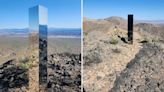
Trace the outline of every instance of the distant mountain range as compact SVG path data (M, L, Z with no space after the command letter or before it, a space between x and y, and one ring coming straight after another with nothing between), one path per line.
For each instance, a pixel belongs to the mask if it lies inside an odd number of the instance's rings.
M109 30L113 30L116 27L120 29L127 30L127 19L122 18L122 17L117 16L113 16L111 17L100 19L89 19L85 17L84 16L83 26L83 30L85 34L88 34L89 32L96 31L109 32ZM145 32L146 32L157 37L162 37L160 38L164 39L164 30L163 32L164 28L164 20L135 20L135 17L134 19L134 31Z
M135 23L146 23L159 24L164 24L164 20L136 20Z
M127 29L127 19L121 18L123 17L115 16L111 16L111 17L100 19L89 19L85 17L84 16L83 26L84 32L87 31L87 32L95 30L98 30L105 31L111 28L114 28L116 26L123 29ZM164 26L164 20L136 20L134 17L134 27L139 26L141 28L146 27L146 28L148 32L148 28L151 29L149 28L158 27L162 27L158 30L163 30Z
M81 29L79 28L49 28L48 31L48 36L53 37L80 37L81 35ZM29 30L28 28L24 28L22 29L0 29L0 35L3 36L28 36Z
M103 19L92 19L85 17L83 19L84 21L88 21L88 20L92 21L99 20L106 20L110 22L116 22L116 23L121 21L124 22L126 21L127 23L127 19L122 18L124 17L114 16L110 16L112 17L108 17ZM152 19L148 20L143 20L137 19L136 20L134 16L134 23L146 23L159 24L164 24L164 19L160 19L162 20L158 19L160 20L150 20Z

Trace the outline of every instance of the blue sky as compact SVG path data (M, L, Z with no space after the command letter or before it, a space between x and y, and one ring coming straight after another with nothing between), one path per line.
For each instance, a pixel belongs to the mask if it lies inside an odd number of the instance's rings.
M112 16L119 16L125 18L126 18L128 14L134 14L134 18L138 20L164 20L164 0L84 0L84 16L87 17L95 19L104 18Z
M7 28L24 28L29 26L28 19L28 9L31 7L35 6L39 4L44 6L48 8L48 25L49 27L64 28L80 28L81 24L81 1L79 0L0 0L0 29Z

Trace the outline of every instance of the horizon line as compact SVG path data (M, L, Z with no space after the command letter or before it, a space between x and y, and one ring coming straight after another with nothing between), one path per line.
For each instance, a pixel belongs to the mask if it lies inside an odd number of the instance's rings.
M48 27L48 29L52 28L57 29L81 29L81 27ZM29 29L29 27L23 27L21 28L0 28L1 29Z
M114 15L113 16L108 16L108 17L100 17L99 18L97 17L97 18L91 18L91 17L83 16L83 18L87 18L87 19L106 19L106 18L110 18L110 17L120 17L120 18L127 19L127 17L126 18L121 16L114 16ZM160 20L161 21L161 20L164 21L164 19L135 19L135 15L133 14L134 15L134 20L143 20L143 21L159 21ZM127 15L127 16L129 16Z

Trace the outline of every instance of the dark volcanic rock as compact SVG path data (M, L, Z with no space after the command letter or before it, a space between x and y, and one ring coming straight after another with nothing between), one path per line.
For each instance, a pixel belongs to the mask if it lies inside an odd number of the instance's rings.
M14 62L13 64L14 60L11 60L4 63L4 64L0 66L1 67L0 70L1 71L0 76L0 92L12 92L16 91L15 88L20 88L16 90L20 90L21 92L25 91L28 84L28 82L27 69L21 68L15 65L14 66ZM21 89L22 86L24 89Z
M49 74L48 83L48 91L53 92L80 92L81 90L80 85L81 87L81 62L80 57L82 56L74 54L65 53L63 54L57 54L51 55L49 59L50 59L48 63L48 76Z
M152 44L146 43L140 51L132 61L127 65L126 69L121 72L120 76L117 76L116 81L115 79L114 87L108 92L164 92L164 51L161 47L156 45L157 44Z
M81 58L80 54L74 54L64 53L62 54L54 54L49 56L48 65L48 76L47 85L46 83L48 90L47 88L46 92L80 92L81 90ZM28 89L28 70L23 68L21 68L12 62L16 62L13 60L10 61L5 63L0 66L0 92L26 92ZM44 89L39 89L43 92L44 92L45 88L45 86L44 85L40 85ZM42 72L44 72L43 70Z

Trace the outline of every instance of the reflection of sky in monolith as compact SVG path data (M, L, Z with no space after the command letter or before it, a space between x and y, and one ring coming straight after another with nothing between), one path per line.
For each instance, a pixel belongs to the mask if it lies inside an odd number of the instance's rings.
M38 32L39 28L38 24L39 26L39 19L38 10L38 6L36 6L29 9L29 27L30 33L31 33L35 32L33 33Z
M39 5L38 8L39 6L39 24L42 25L47 25L47 9L44 7Z
M44 7L39 5L39 32L40 38L41 38L45 40L47 39L47 29L48 31L47 26L47 9Z
M35 33L36 31L38 34L39 29L39 25L43 25L47 26L47 9L45 7L38 5L39 6L35 6L29 9L29 24L30 28L29 26L30 32L34 33L33 32Z

